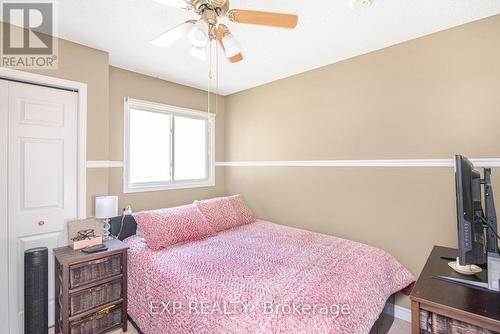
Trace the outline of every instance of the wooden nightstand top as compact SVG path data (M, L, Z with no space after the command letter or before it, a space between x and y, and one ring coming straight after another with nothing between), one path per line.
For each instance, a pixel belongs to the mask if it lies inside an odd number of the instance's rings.
M486 290L473 288L433 278L434 275L443 275L462 278L463 276L454 272L448 265L449 260L443 259L441 257L455 258L458 253L457 249L438 246L434 246L425 266L416 283L410 295L411 300L424 304L438 307L449 312L464 314L481 319L500 326L500 293ZM483 271L480 275L484 275L487 273Z
M121 241L116 239L114 239L107 241L103 242L108 248L108 250L90 254L85 253L80 250L73 250L70 246L66 246L53 249L53 253L59 263L62 264L75 263L83 261L87 261L91 260L95 258L101 258L120 253L128 249L128 246Z

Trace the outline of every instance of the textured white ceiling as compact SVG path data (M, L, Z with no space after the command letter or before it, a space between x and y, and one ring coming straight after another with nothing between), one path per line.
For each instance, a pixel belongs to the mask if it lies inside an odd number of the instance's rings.
M312 69L438 31L500 13L500 0L375 0L371 7L363 10L352 10L349 0L279 0L255 1L231 0L231 8L251 9L299 14L299 22L295 31L225 22L243 47L244 61L234 64L229 63L220 53L219 68L219 91L223 96ZM164 31L188 19L197 18L194 13L160 4L151 0L58 0L59 22L58 33L60 37L109 52L112 65L194 87L206 90L208 63L188 55L190 43L186 39L180 40L168 48L160 48L150 45L149 41Z

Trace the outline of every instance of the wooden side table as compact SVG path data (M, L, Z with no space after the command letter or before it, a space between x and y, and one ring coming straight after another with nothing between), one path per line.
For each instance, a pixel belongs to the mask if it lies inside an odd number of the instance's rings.
M127 246L119 240L105 241L108 250L88 255L80 250L73 250L68 246L54 249L55 271L55 333L72 334L91 334L104 333L119 328L127 332Z
M434 246L425 266L416 283L411 293L412 334L427 333L455 333L459 332L476 333L491 333L500 332L500 294L489 290L477 289L433 278L436 275L443 275L455 277L461 277L447 265L450 260L441 258L456 258L458 251L452 248ZM439 328L438 331L432 328Z

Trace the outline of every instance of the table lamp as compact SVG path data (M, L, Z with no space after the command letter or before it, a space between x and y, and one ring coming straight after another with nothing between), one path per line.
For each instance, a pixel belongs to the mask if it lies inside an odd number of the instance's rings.
M110 223L109 225L110 218L114 217L118 215L118 196L98 196L95 200L95 217L99 219L104 219L103 234L103 240L105 241L111 239L110 234Z

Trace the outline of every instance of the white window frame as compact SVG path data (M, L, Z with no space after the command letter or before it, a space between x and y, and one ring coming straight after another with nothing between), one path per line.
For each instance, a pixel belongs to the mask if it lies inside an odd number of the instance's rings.
M211 187L215 185L215 114L206 112L151 102L126 97L124 103L124 162L123 185L123 193L144 192L206 187ZM155 182L133 183L129 183L130 161L129 153L130 151L130 109L137 109L152 112L166 113L171 115L171 127L170 132L171 138L170 142L171 148L170 152L171 156L170 159L171 165L170 169L172 181L162 182ZM174 124L174 116L191 117L191 118L207 120L207 178L200 180L190 180L174 181L174 175L173 157L174 153L174 138L173 134Z

